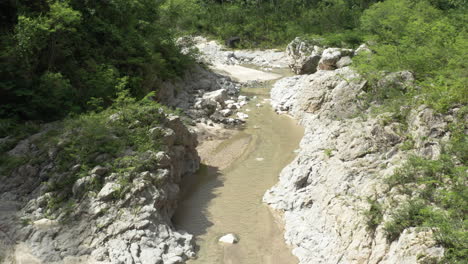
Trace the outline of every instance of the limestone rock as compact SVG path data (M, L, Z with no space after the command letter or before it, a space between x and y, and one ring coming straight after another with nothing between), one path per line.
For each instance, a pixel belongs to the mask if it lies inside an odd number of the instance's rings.
M343 56L345 57L341 57L336 64L337 69L338 68L342 68L348 66L352 64L352 60L350 56Z
M432 262L436 262L442 258L444 254L444 250L443 247L438 246L433 237L433 232L429 229L418 230L417 228L408 228L401 233L399 240L391 244L389 251L385 256L380 263L386 264L397 263L411 264L414 263L425 263L424 259ZM414 253L418 251L418 255Z
M72 192L75 198L81 197L86 190L87 185L92 181L92 178L89 176L85 176L87 177L80 178L75 182L72 188Z
M230 233L231 234L227 234L223 236L219 239L219 242L223 243L232 244L237 243L238 241L238 239L234 234Z
M215 41L208 41L206 38L198 36L198 37L193 38L194 46L199 50L201 54L198 60L209 64L227 64L229 65L246 63L262 67L277 68L282 68L287 67L287 56L284 51L270 50L244 50L228 51L221 45Z
M415 79L412 73L408 71L399 71L401 72L396 72L390 73L386 75L381 79L378 81L377 86L383 89L387 89L394 88L402 90L406 90L409 87L413 86L414 84Z
M355 51L354 54L356 55L368 53L369 55L372 52L370 48L365 44L361 44Z
M250 115L240 112L238 112L237 115L238 118L242 120L244 120L248 118L249 116Z
M121 187L120 184L119 184L111 182L104 185L104 186L100 191L98 194L98 199L101 200L108 200L113 198L113 195L117 193L117 192L120 188Z
M224 89L220 89L218 90L206 93L203 95L203 99L220 103L224 103L225 100L227 100L227 91Z
M230 109L224 109L220 111L220 114L224 117L230 116L232 114L232 110Z
M171 160L169 156L165 152L161 151L160 151L155 154L155 159L159 166L162 167L167 167L171 164Z
M353 55L354 51L349 49L333 48L328 48L323 51L322 56L318 65L318 69L323 70L333 70L337 68L337 64L339 60L343 57L349 56Z
M388 193L382 182L384 177L389 176L409 154L398 147L402 142L398 124L381 120L393 120L386 116L369 117L365 120L354 116L359 112L357 96L363 93L363 88L366 83L360 79L358 74L348 67L335 69L340 59L350 55L340 49L327 49L322 56L322 66L328 70L322 70L310 75L294 76L279 80L271 89L271 103L277 112L289 114L298 119L305 128L305 133L300 145L297 157L281 172L279 183L265 193L263 200L273 208L282 211L285 224L285 241L294 248L292 252L298 257L300 264L313 263L417 263L418 256L428 260L438 260L444 251L434 243L429 233L409 229L402 234L399 240L389 244L386 240L382 226L377 227L374 234L370 234L366 225L367 218L362 213L368 208L367 197L378 196L383 204L390 198L395 199L396 194ZM446 136L446 123L443 117L434 113L429 109L422 107L410 113L407 122L412 138L426 138L414 143L418 151L425 151L430 156L437 153L437 143ZM390 74L389 80L403 86L412 79L408 73ZM326 155L325 151L331 151L334 155Z
M102 176L107 173L108 169L102 166L97 166L95 167L91 170L91 174L95 174L101 176Z
M295 74L310 74L315 72L319 62L321 58L321 54L322 50L319 46L316 46L309 42L304 40L297 38L287 45L286 52L291 60L289 66Z

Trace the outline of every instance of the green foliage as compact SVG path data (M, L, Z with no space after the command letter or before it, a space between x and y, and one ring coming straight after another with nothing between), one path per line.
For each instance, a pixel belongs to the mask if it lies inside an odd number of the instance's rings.
M67 208L69 214L73 207L70 200L74 183L80 178L88 176L91 169L98 165L105 166L109 169L109 173L115 172L119 174L118 180L120 187L116 194L116 198L122 198L131 186L132 175L146 171L152 171L157 165L156 157L152 152L160 150L163 146L159 135L154 133L148 133L151 128L159 126L166 114L172 111L150 99L154 96L153 92L140 100L130 97L129 92L125 87L129 78L119 78L117 90L117 96L113 105L105 110L98 112L91 112L68 118L58 124L55 128L42 135L38 140L42 149L47 149L51 147L58 147L54 162L56 165L51 173L51 179L47 183L47 191L54 193L48 201L47 211L51 218L59 207L63 211ZM85 187L87 191L98 191L102 188L104 180L100 177L91 177ZM8 161L12 166L4 168L15 167L16 161ZM79 164L79 170L70 169Z
M331 157L333 154L333 150L335 149L324 149L324 153L327 157Z
M407 139L402 143L402 144L400 148L402 150L410 150L414 148L414 143L415 143L413 139L411 137Z
M4 6L11 10L11 19L1 28L0 53L0 118L52 120L65 117L69 113L75 114L88 110L102 109L111 105L123 77L127 76L125 81L131 95L140 98L152 90L157 90L160 81L179 75L192 63L192 58L181 54L174 43L173 36L165 26L161 25L159 11L161 2L156 1L140 0L103 2L99 1L58 0L31 2L31 1L8 1ZM95 104L86 104L93 98Z
M170 26L176 25L177 30L183 30L190 34L209 34L219 39L224 40L234 36L241 37L241 47L272 47L283 46L297 36L323 35L329 45L355 45L361 42L361 34L350 31L358 26L360 13L374 0L365 1L355 0L330 0L308 1L293 0L275 1L242 1L238 0L228 1L213 1L207 0L203 1L193 0L169 0L163 5L162 22Z
M39 124L32 122L27 122L21 123L14 119L0 119L0 138L4 138L0 142L0 153L7 151L14 147L20 140L38 131L39 127Z
M411 200L399 208L393 213L391 221L385 223L384 228L388 241L392 241L396 240L405 229L411 227L420 226L424 224L427 218L431 216L430 208L425 205L425 203L419 200Z
M0 165L1 163L0 170L0 178L3 176L9 176L13 170L17 168L21 165L26 163L28 158L24 157L16 157L3 153L1 154L0 155Z
M401 206L392 213L393 219L385 224L384 228L388 239L392 241L398 238L401 232L408 227L431 227L435 233L435 239L446 249L443 263L462 263L468 256L468 239L466 214L468 216L468 193L467 189L468 171L467 163L468 159L468 137L465 133L466 124L460 123L454 123L451 128L452 137L449 143L445 146L439 159L431 160L413 156L387 180L389 186L409 195L415 197L405 204Z
M373 54L362 54L354 59L357 68L364 77L374 84L382 76L381 71L394 71L409 70L416 76L416 86L409 90L388 89L384 87L380 89L374 89L371 93L381 97L388 102L394 100L399 101L404 97L409 104L426 104L439 111L444 112L454 105L468 103L467 74L467 56L468 40L466 26L467 16L463 9L442 10L426 1L388 0L373 5L362 14L361 21L361 28L367 35ZM466 21L463 25L461 21Z
M378 199L373 199L369 197L368 199L367 197L367 201L370 205L370 209L363 214L367 217L367 227L368 231L374 232L376 229L381 223L383 219L383 210L382 205L376 200Z

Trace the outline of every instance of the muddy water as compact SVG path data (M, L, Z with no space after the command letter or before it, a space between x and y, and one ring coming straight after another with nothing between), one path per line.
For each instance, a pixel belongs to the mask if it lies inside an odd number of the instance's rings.
M300 140L303 135L303 129L291 118L275 114L268 102L263 101L268 97L270 84L263 87L244 89L243 94L250 96L258 96L242 109L249 117L246 127L234 136L222 142L211 155L217 155L221 158L236 155L236 159L222 170L215 166L202 166L198 176L186 180L182 186L184 196L173 219L176 227L187 231L195 235L198 249L197 254L198 258L187 263L220 264L259 264L263 263L278 264L298 263L297 259L291 254L283 239L283 233L279 217L274 215L266 205L262 203L262 197L266 190L274 185L278 180L279 173L295 156L294 151L298 146ZM226 233L235 233L239 238L239 243L232 245L219 244L218 239ZM256 103L263 103L262 107L256 107Z

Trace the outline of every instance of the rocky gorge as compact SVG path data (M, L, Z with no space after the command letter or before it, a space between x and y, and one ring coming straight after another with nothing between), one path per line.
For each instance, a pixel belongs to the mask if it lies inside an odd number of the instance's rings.
M184 113L182 118L175 114L169 114L158 106L139 105L128 112L108 111L100 116L104 121L105 131L94 131L97 120L90 116L89 127L69 127L60 123L44 124L39 132L13 145L10 138L4 138L1 143L12 147L6 155L19 166L3 173L10 173L0 187L0 238L0 260L5 263L181 263L195 256L192 234L174 229L171 220L179 199L179 185L182 178L193 177L199 167L200 159L196 148L198 144L232 135L234 131L228 129L246 122L249 115L239 111L247 103L248 97L238 95L242 84L227 75L218 73L196 64L189 72L174 81L161 83L161 92L157 94L157 100ZM104 145L117 143L129 136L121 134L144 133L146 138L154 148L142 152L127 145L120 153L104 151L91 148L85 159L98 166L91 167L64 158L88 133L102 133L106 134L92 135L93 140L102 140ZM207 52L200 59L210 64L217 58ZM199 43L207 43L206 39L201 38ZM252 69L251 75L259 72ZM77 146L85 149L90 146Z
M28 162L16 168L0 187L0 232L2 256L5 263L182 263L196 256L192 235L173 226L172 219L180 199L180 182L187 177L193 177L200 164L199 147L208 142L232 136L235 127L249 121L249 113L243 108L251 98L240 94L241 88L280 78L275 69L289 67L297 75L280 79L274 83L271 93L271 105L277 113L290 115L306 129L294 160L281 172L278 183L265 193L262 201L281 213L285 227L284 239L301 263L426 263L443 257L444 248L437 244L430 229L406 228L396 241L387 241L382 224L369 231L365 212L370 208L369 197L388 208L397 205L411 196L389 188L384 179L392 174L413 153L436 159L450 136L448 125L456 119L457 108L444 117L425 106L409 110L405 126L390 113L373 114L363 106L362 97L368 85L351 66L353 56L361 52L372 53L364 44L356 50L324 47L296 39L283 51L270 50L262 51L227 50L215 42L201 37L179 39L178 43L188 50L195 46L199 51L198 65L175 81L161 84L163 88L157 95L158 100L169 106L181 109L184 115L163 114L156 109L145 109L143 115L157 120L157 125L145 118L138 120L126 120L125 113L108 114L108 124L121 123L130 131L141 129L154 138L158 138L159 149L142 152L127 148L118 157L102 155L92 157L103 165L88 168L72 163L58 171L60 151L72 135L63 134L61 140L49 145L40 144L51 133L59 133L52 123L38 133L20 142L9 151L9 155L20 158L28 156ZM395 85L404 89L415 80L410 72L398 72L385 75L379 85ZM51 187L78 171L84 174L67 189L67 193ZM409 136L413 139L414 149L402 148ZM57 204L55 196L63 196L73 202ZM124 164L119 171L113 165L115 160ZM390 219L391 214L383 212L383 219Z
M291 66L295 72L308 74L281 79L276 83L271 91L272 105L278 113L289 113L304 126L306 131L300 145L300 151L296 159L282 171L279 182L264 195L263 201L284 213L286 242L294 247L293 252L302 263L426 263L440 259L444 253L444 248L437 243L430 228L406 228L396 241L390 241L386 238L383 225L379 224L370 230L368 224L369 198L379 202L386 210L382 216L385 221L391 218L391 208L396 207L415 194L402 194L395 188L390 188L385 180L411 155L417 154L436 160L441 152L441 145L449 139L448 125L453 121L457 109L453 109L452 115L444 116L425 106L410 110L406 120L399 120L391 113L373 114L361 105L368 85L353 69L347 67L351 62L350 55L361 52L371 52L365 45L355 51L330 48L321 51L317 46L310 46L296 38L288 47L288 52L293 55ZM390 83L403 89L415 80L410 72L398 72L385 75L378 85L386 85ZM414 139L414 149L409 150L402 147L409 138Z

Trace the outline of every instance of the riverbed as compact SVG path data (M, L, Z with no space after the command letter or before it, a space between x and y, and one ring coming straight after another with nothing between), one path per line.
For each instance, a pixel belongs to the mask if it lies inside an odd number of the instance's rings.
M241 92L253 99L241 110L249 115L247 123L228 138L220 141L208 152L200 153L203 165L196 176L184 180L181 187L183 195L178 210L172 219L176 228L188 231L195 236L197 251L197 258L188 262L195 264L223 263L228 264L259 264L263 263L274 264L299 263L284 242L281 220L277 212L272 212L268 206L262 203L262 195L278 181L279 173L294 157L304 131L295 121L287 116L275 114L268 102L269 93L273 80L256 87L244 88ZM225 233L233 233L240 239L237 244L222 244L217 241ZM221 162L228 159L229 163Z

